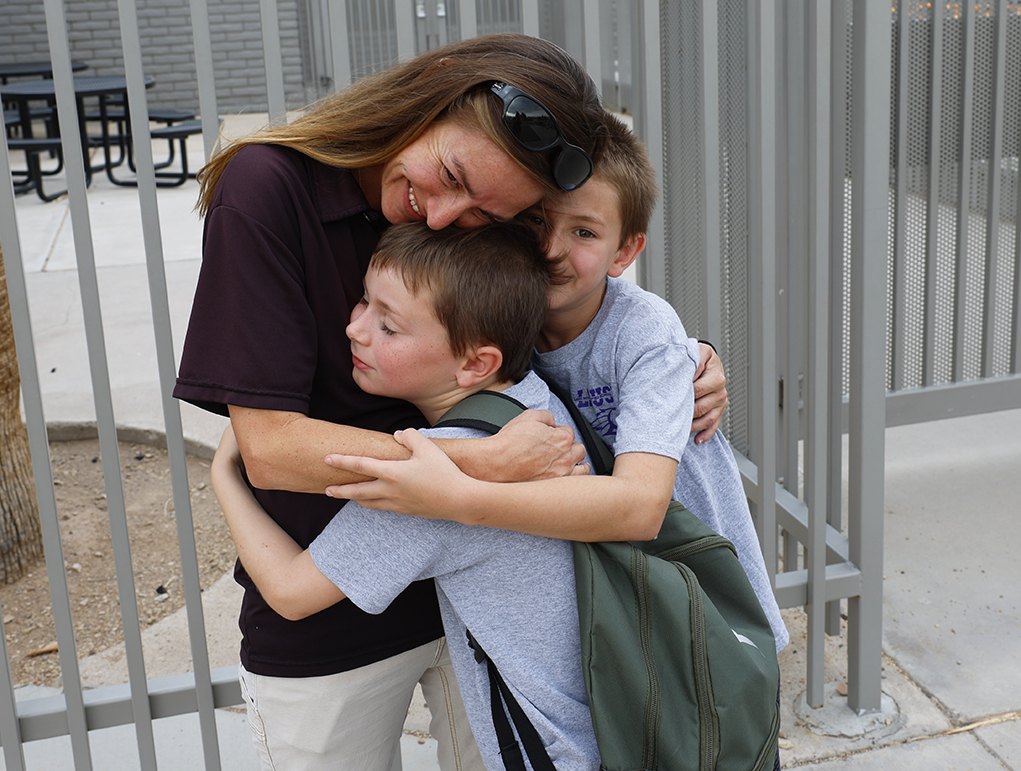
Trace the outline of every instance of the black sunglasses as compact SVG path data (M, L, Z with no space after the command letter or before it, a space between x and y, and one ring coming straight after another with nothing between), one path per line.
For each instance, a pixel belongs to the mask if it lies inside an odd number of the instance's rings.
M527 149L538 152L554 151L552 172L554 180L562 190L571 191L581 186L593 174L593 162L587 153L581 148L571 144L566 140L554 116L537 100L511 85L498 81L491 84L490 90L503 100L503 122L517 142Z

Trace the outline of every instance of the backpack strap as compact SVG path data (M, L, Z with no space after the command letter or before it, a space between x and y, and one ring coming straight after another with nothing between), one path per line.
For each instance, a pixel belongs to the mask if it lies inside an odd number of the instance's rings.
M492 434L496 433L508 422L528 408L517 400L500 392L481 390L463 399L448 410L433 427L446 427L451 426L472 428Z
M470 630L466 630L469 647L474 651L476 662L486 663L489 676L492 717L499 744L500 754L507 771L525 771L525 765L520 746L511 727L512 721L534 771L557 771L538 733L517 702L495 665L472 635Z

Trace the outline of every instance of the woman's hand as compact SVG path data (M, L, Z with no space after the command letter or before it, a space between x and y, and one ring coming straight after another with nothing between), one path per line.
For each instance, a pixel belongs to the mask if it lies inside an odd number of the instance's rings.
M721 359L709 344L699 343L701 358L700 364L695 374L694 387L695 401L691 433L697 433L694 441L698 444L706 442L713 436L719 427L728 401L728 395L726 389L726 380Z
M588 464L584 462L586 448L575 440L573 428L557 425L551 412L543 410L528 410L507 423L497 434L486 441L491 446L482 452L489 452L483 459L488 461L490 472L472 475L487 481L502 482L531 481L573 475L587 475L590 470Z

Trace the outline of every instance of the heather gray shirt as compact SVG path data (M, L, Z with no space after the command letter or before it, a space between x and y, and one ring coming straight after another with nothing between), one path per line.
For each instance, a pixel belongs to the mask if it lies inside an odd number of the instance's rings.
M631 452L651 453L674 458L679 462L673 495L708 526L734 543L740 560L771 625L778 651L790 640L775 600L733 453L719 430L710 441L698 446L690 432L694 404L693 377L699 361L698 342L689 339L673 308L659 297L627 281L610 277L603 302L595 319L577 339L559 349L533 355L533 366L562 386L616 455Z
M466 626L496 664L503 677L542 738L559 771L597 771L599 759L582 672L572 546L569 542L509 531L369 510L349 501L309 548L316 566L362 610L379 614L412 581L434 578L451 657L471 726L488 768L502 768L490 710L488 673L484 665L477 663L466 642ZM521 382L504 392L529 408L550 410L560 425L574 425L566 409L531 372ZM480 436L476 430L447 428L424 430L430 436Z

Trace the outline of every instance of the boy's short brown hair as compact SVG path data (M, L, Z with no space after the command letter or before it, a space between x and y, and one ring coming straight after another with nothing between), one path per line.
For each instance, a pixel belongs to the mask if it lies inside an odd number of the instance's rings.
M621 247L634 237L647 231L658 193L655 173L645 146L624 122L612 114L606 113L605 123L608 140L606 148L595 169L593 179L603 180L616 192L621 218Z
M451 348L458 356L477 345L494 345L502 351L503 363L498 375L505 380L518 380L528 368L533 346L547 314L550 283L550 268L545 255L545 244L539 230L522 222L515 221L468 229L452 227L433 231L423 222L392 225L383 235L370 262L370 267L397 272L409 290L417 296L424 287L432 292L433 312L446 331Z

